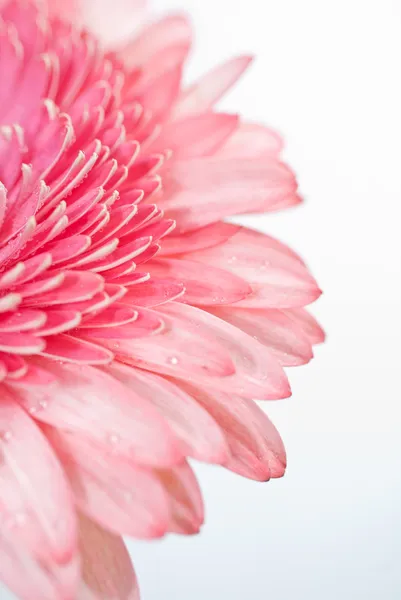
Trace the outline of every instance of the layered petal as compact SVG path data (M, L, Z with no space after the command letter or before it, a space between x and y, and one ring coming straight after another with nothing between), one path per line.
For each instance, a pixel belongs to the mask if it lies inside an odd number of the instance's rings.
M108 446L112 452L119 456L130 458L138 463L163 467L179 463L182 459L181 451L172 433L157 411L150 404L145 402L132 390L127 388L114 378L97 368L43 360L39 362L40 366L54 377L54 384L49 388L45 386L32 387L19 385L17 381L12 383L14 392L24 407L40 421L62 429L80 433L89 439Z
M320 296L321 292L302 260L289 249L272 238L251 229L242 228L228 239L226 243L199 251L191 254L191 259L202 264L212 264L217 267L225 269L248 282L252 289L252 293L236 303L236 307L249 308L287 308L302 307L314 301Z
M114 535L81 514L80 519L80 546L82 558L83 581L78 593L78 600L139 600L139 591L136 576L127 550L121 537Z
M72 497L59 462L37 426L14 400L12 393L3 386L0 407L0 436L1 456L0 475L1 479L0 512L4 527L21 545L37 559L62 563L68 562L74 554L76 541L75 515L73 509Z

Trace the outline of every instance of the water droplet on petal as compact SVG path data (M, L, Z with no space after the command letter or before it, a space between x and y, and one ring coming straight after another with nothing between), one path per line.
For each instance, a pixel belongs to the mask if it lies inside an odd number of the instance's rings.
M7 431L1 431L0 434L0 439L4 441L4 442L8 442L12 439L12 435L11 431L5 430Z
M173 356L168 358L167 362L172 365L177 365L179 361L177 357Z
M113 433L108 435L108 440L114 447L120 441L120 437L118 434Z

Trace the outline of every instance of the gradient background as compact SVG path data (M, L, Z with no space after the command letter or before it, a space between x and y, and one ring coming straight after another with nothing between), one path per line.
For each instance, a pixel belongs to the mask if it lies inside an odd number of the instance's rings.
M207 522L201 534L193 538L170 537L161 542L130 544L145 600L398 600L401 596L401 421L399 379L401 324L401 243L400 239L401 203L401 5L399 0L189 0L153 0L158 11L176 8L190 11L197 26L197 46L187 74L192 78L233 53L250 52L258 55L257 63L221 106L274 126L287 137L287 158L298 174L306 205L284 213L241 220L283 239L305 256L325 293L314 310L328 331L328 343L316 351L316 359L309 366L290 370L293 398L264 406L282 433L288 450L289 464L286 478L265 484L250 482L210 466L197 469L206 498ZM1 600L12 597L0 591Z

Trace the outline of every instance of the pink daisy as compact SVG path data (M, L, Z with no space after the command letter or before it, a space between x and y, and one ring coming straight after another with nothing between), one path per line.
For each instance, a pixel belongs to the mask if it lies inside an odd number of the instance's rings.
M41 0L1 0L0 5L0 303L0 576L22 600L132 600L139 597L135 577L121 535L152 539L170 532L189 534L198 532L203 520L202 496L188 459L219 464L246 477L262 481L283 475L287 461L279 434L254 400L286 398L291 392L282 367L307 363L312 358L312 345L323 340L322 330L305 308L321 294L301 258L277 240L247 228L223 222L230 215L277 210L299 203L295 174L280 160L281 139L267 128L215 110L214 105L250 64L249 57L239 57L213 70L189 88L181 88L182 71L191 43L191 29L185 17L171 16L147 26L131 42L107 47L85 28L92 8L98 35L109 17L98 12L99 3L46 2ZM114 18L141 8L143 2L112 2Z

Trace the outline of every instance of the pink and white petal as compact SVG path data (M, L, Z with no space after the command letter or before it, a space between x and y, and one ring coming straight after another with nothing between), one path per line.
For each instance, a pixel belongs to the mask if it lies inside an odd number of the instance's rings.
M18 355L0 352L0 359L1 363L5 366L7 374L7 378L18 379L26 374L28 370L28 366L26 362L22 357Z
M269 348L283 366L294 366L308 363L313 357L312 345L299 327L294 324L284 311L267 309L243 309L233 306L229 308L219 307L209 309L213 314L237 327Z
M46 346L40 353L43 357L48 357L54 360L69 362L79 365L100 365L107 364L113 360L113 353L109 350L95 343L66 334L59 334L46 338Z
M127 364L164 374L180 377L189 376L209 380L219 380L226 381L229 375L235 373L235 367L229 353L222 343L207 331L206 333L198 328L197 324L192 324L190 318L179 319L175 313L164 313L148 310L150 314L163 319L165 327L161 332L155 335L138 339L126 340L120 340L115 346L116 359ZM170 307L179 306L179 312L188 306L172 302L165 305Z
M237 129L228 139L218 153L226 158L258 158L262 157L271 158L278 158L284 146L282 139L276 132L262 125L255 123L240 123Z
M79 328L83 329L87 327L91 328L94 327L105 327L105 328L128 324L134 321L138 318L138 312L134 309L124 304L115 303L97 314L87 316Z
M173 159L185 159L194 157L209 156L217 152L234 132L238 125L238 117L235 115L219 113L207 112L206 113L185 118L172 123L168 123L163 127L160 135L152 145L152 152L162 152L167 148L173 152Z
M266 347L249 335L228 323L203 310L181 303L168 303L158 308L157 312L162 314L163 318L170 317L177 328L184 327L187 332L196 332L198 336L205 336L205 338L214 340L215 351L223 349L233 362L235 369L224 376L216 377L216 373L199 372L194 371L190 372L191 379L196 382L211 386L227 393L234 393L248 398L271 399L287 398L291 393L288 381L282 368L276 358ZM177 367L175 373L164 369L160 372L184 379L188 379L188 369L183 374ZM157 335L150 342L157 343ZM155 370L160 370L160 366Z
M313 315L311 315L305 308L292 308L284 311L287 316L294 322L296 326L301 328L303 332L308 338L311 344L322 344L325 340L326 334Z
M182 75L182 68L180 64L179 66L171 69L165 72L156 79L151 81L145 88L137 98L138 102L147 108L155 119L163 121L166 117L179 92Z
M147 62L160 53L168 51L171 47L176 48L177 46L189 48L192 38L192 33L191 26L185 15L168 15L168 16L147 26L133 41L122 48L122 56L125 63L130 67L141 67L145 66Z
M82 575L83 579L82 586L78 593L77 600L139 600L139 591L136 576L127 550L121 537L111 533L87 517L80 515L80 547L82 559Z
M3 332L20 332L19 333L31 330L35 330L43 326L46 321L46 314L44 311L27 309L16 312L12 312L0 314L0 331Z
M44 350L45 346L44 340L29 333L21 333L17 336L15 333L9 332L0 332L0 351L12 353L20 355L33 355Z
M125 302L130 303L138 307L154 307L179 298L184 294L185 288L182 283L169 279L159 279L156 277L148 281L146 281L137 286L130 287L124 299Z
M131 36L142 22L147 4L147 0L115 0L113 3L113 10L110 10L110 0L74 0L79 8L80 21L100 39L105 46L114 48L119 46L124 39ZM76 19L76 13L73 18Z
M237 307L250 308L289 308L303 306L314 301L320 296L321 292L307 268L301 260L282 244L271 238L251 229L242 228L224 244L190 254L191 260L213 265L220 268L225 269L247 281L254 292L237 303Z
M194 458L204 462L221 463L227 460L229 453L222 434L214 421L207 412L202 409L191 397L169 381L155 374L124 365L115 363L106 369L110 374L131 389L135 390L142 398L152 404L166 420L175 434L182 444L183 453Z
M161 248L159 255L162 256L166 255L168 256L184 254L194 252L225 243L231 237L240 229L240 226L220 221L190 232L184 233L180 235L170 235L164 239Z
M46 336L59 334L77 327L81 321L81 316L80 312L72 310L56 310L48 309L44 314L46 318L45 323L35 330L35 335Z
M34 363L50 373L57 381L49 390L45 387L26 388L13 384L13 388L18 395L18 399L27 410L34 410L35 419L60 429L78 433L99 444L106 444L115 455L127 458L141 464L159 467L177 465L183 458L178 442L167 424L155 408L151 406L132 390L122 385L119 381L97 368L57 362L41 359L35 359Z
M206 306L232 304L242 300L252 293L252 289L246 281L222 269L188 260L168 258L159 260L152 260L147 266L151 276L151 282L154 278L168 279L184 286L185 292L181 298L182 302L195 305Z
M204 520L204 508L202 496L199 484L194 473L188 463L186 462L170 470L158 471L159 476L165 487L168 493L171 505L172 514L169 528L171 532L187 535L198 533Z
M2 482L0 496L0 511L5 528L29 552L39 559L67 563L74 555L76 544L76 525L71 494L62 470L54 453L37 426L15 400L13 392L4 387L2 391L2 400L0 404L0 441L2 460L0 467L0 477Z
M53 563L44 563L36 560L16 543L15 539L8 538L3 534L0 538L0 578L13 593L21 600L64 600L68 598L75 598L75 593L77 589L80 575L80 563L77 553L66 566Z
M165 199L163 199L162 205L167 217L177 221L177 232L181 233L194 230L233 215L271 211L298 204L297 185L295 177L288 167L277 161L263 158L255 159L222 158L218 156L176 161L171 162L164 176Z
M228 61L210 71L199 80L181 93L174 106L172 113L172 118L182 118L189 115L198 114L208 110L235 84L252 62L252 57L246 56L239 56Z
M170 519L169 499L154 470L141 468L112 454L109 447L94 444L81 436L68 432L62 432L46 427L46 434L61 458L75 496L75 500L82 512L103 526L121 535L127 535L143 539L150 539L162 536L167 532Z
M104 281L102 276L88 271L65 271L63 284L59 289L41 294L29 299L23 303L27 306L53 306L84 301L89 300L104 289Z
M188 382L178 382L179 386L194 397L214 418L225 434L230 448L231 454L224 466L246 477L262 481L268 480L272 477L281 477L284 473L286 465L286 456L284 447L279 434L274 426L263 411L251 400L237 396L198 388Z

